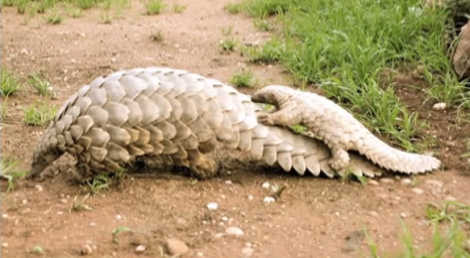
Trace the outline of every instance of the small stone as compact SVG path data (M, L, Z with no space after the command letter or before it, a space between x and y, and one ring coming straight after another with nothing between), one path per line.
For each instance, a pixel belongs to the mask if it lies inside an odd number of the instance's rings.
M135 250L135 253L142 253L146 250L146 246L142 245L138 245Z
M210 210L217 210L218 208L218 204L214 202L209 203L207 204L207 208Z
M269 182L264 182L262 185L263 188L268 189L269 189L270 185Z
M412 184L412 180L408 178L403 178L405 179L402 179L401 183L404 185L411 185Z
M28 55L29 53L27 49L23 48L24 49L21 49L20 53L23 54Z
M201 252L197 252L196 255L198 257L204 257L204 254Z
M407 214L402 212L401 214L400 212L400 217L405 218L407 217Z
M379 182L373 179L371 179L367 181L368 183L368 184L377 186L378 184L379 186Z
M394 180L391 178L382 178L381 180L380 178L380 183L386 184L390 184L394 183Z
M224 216L220 219L223 221L228 221L229 220L228 217Z
M245 256L243 257L249 257L253 255L254 251L254 249L246 247L247 248L243 248L242 250L242 254Z
M253 196L251 195L249 195L248 198L248 200L252 201L253 200Z
M24 205L27 204L28 201L25 199L23 200L22 201L23 206Z
M432 108L434 109L432 110L438 110L436 111L445 110L447 106L446 107L446 103L438 103L434 104Z
M230 185L232 184L232 181L231 180L227 180L226 179L225 184Z
M179 255L187 253L189 250L189 249L185 243L175 238L171 238L166 241L166 246L169 254L172 255Z
M76 59L71 59L71 61L70 59L71 63L76 63L77 62Z
M8 214L4 213L3 215L2 213L2 218L7 218L10 216Z
M228 227L227 229L226 227L225 233L228 235L236 236L240 236L244 234L243 230L237 227Z
M61 202L65 204L69 201L65 198L61 198L60 201Z
M420 188L412 188L411 190L416 194L420 195L420 194L424 193L424 190Z
M9 246L8 243L3 243L2 242L1 247L6 248Z
M121 220L122 218L122 217L119 213L116 217L117 220Z
M268 204L274 202L275 202L275 198L270 196L266 196L263 200L264 203Z
M374 217L378 217L380 215L375 211L369 211L368 214Z
M111 58L111 62L114 62L112 63L116 62L116 58Z
M447 195L447 197L446 195L444 199L447 201L456 201L457 199L453 196Z
M93 250L93 248L89 245L87 244L83 246L82 247L80 251L80 254L83 255L88 255L92 254Z
M39 184L36 184L35 187L35 189L39 192L43 191L43 187Z

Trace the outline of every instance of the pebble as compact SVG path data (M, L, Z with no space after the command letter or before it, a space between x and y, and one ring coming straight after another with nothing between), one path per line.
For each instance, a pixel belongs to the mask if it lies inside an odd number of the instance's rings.
M444 199L447 201L456 201L457 199L453 196L448 195L447 197L446 195Z
M420 195L418 194L423 194L424 192L424 190L420 188L413 188L411 189L414 193Z
M249 195L248 198L248 200L252 201L253 200L253 196L251 195Z
M270 185L269 182L264 182L262 185L263 188L268 189L269 189Z
M138 245L135 250L136 253L143 253L146 249L147 248L143 245Z
M368 184L377 186L378 184L379 186L379 182L373 179L369 179L371 180L368 180Z
M402 184L405 185L411 185L412 184L412 180L408 178L404 178L403 180L402 178Z
M37 184L35 185L35 189L39 192L43 191L43 187L41 185Z
M119 213L117 216L116 214L116 219L119 220L123 219L122 218L122 217Z
M232 181L231 180L227 180L226 179L225 184L230 185L232 184Z
M275 198L270 196L266 196L263 200L263 202L267 204L270 203L275 202Z
M380 178L380 183L386 184L390 184L394 183L394 180L391 178L382 178L381 180Z
M1 247L6 248L8 247L8 243L3 243L2 242Z
M245 257L249 257L253 255L254 251L254 249L247 247L242 249L242 253L244 256Z
M197 252L196 255L198 257L204 257L204 254L201 252Z
M166 244L169 255L179 255L187 253L189 250L188 246L183 242L175 238L171 238L166 241Z
M405 218L407 217L407 214L402 212L401 214L400 212L400 217Z
M225 233L228 235L236 236L240 236L244 234L243 230L237 227L228 227L227 229L226 227Z
M369 211L368 214L374 217L378 217L380 215L375 211Z
M446 107L446 103L438 103L434 104L432 108L434 109L432 110L438 110L436 111L445 110L447 106Z
M88 255L92 254L93 250L93 248L89 245L87 244L81 247L83 248L80 250L80 254L83 255Z
M207 204L207 208L210 210L217 210L218 208L218 204L214 202L209 203Z

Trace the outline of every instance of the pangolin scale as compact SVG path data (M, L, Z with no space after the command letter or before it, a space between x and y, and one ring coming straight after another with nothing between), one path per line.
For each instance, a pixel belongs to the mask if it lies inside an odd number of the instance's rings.
M87 178L97 173L115 171L123 164L139 157L157 164L186 167L198 178L207 178L216 174L218 168L215 161L206 154L212 154L220 143L231 149L236 149L249 153L254 159L263 160L269 165L279 164L285 171L295 170L302 175L307 171L317 176L322 172L330 178L338 175L344 176L344 171L334 171L327 163L330 153L326 145L320 141L304 135L298 134L287 128L276 126L266 126L257 122L257 113L263 109L251 101L250 96L240 93L234 88L217 80L183 70L157 67L147 67L114 72L106 76L100 76L87 85L82 87L65 102L35 148L29 176L34 178L66 152L75 156L81 175ZM348 170L357 175L378 176L384 171L358 154L350 153L351 157Z
M314 137L323 142L328 146L332 154L328 163L335 170L341 170L350 163L348 151L357 151L382 168L393 171L411 174L428 172L440 168L441 161L431 156L405 152L394 148L382 141L374 135L348 111L327 98L312 92L306 92L280 85L269 85L255 92L251 97L253 102L271 104L275 106L277 110L271 113L261 113L258 117L258 122L268 125L277 125L288 126L298 124L305 126Z

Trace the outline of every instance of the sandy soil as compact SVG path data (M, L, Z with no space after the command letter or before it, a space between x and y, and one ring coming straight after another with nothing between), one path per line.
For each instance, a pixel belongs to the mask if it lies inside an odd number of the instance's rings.
M13 192L2 195L1 228L2 257L35 257L33 250L38 245L45 251L43 257L77 257L86 244L92 249L91 257L163 257L160 248L169 237L184 241L190 250L184 257L361 257L366 253L367 241L356 232L366 228L381 250L396 251L400 249L400 217L413 232L415 245L429 244L431 228L426 221L424 210L426 203L452 199L470 204L469 179L465 172L468 168L467 161L460 158L470 126L457 125L454 111L432 111L430 102L423 106L424 93L406 87L413 79L405 74L396 79L400 97L431 124L428 133L436 136L436 150L448 169L428 175L410 178L390 178L373 180L364 186L357 182L295 175L277 171L241 166L230 175L193 183L190 178L176 175L161 177L130 177L108 191L104 190L85 201L92 211L69 211L75 198L83 198L87 192L84 187L69 184L65 173L41 182L19 182ZM180 0L179 4L188 5L182 14L172 12L170 8L158 16L145 16L144 6L139 2L134 2L121 19L113 19L112 24L103 24L100 18L101 10L86 11L83 17L74 19L67 16L61 25L47 25L41 16L24 24L25 16L18 16L14 8L1 8L2 28L1 64L26 79L28 74L41 70L46 74L58 97L50 101L50 105L59 105L81 86L88 83L95 77L120 69L154 65L185 69L226 81L237 71L250 66L261 86L271 81L281 84L293 84L281 67L249 64L239 53L223 53L217 43L226 37L221 30L233 25L233 35L242 43L262 42L270 37L269 33L256 31L251 20L241 15L231 15L222 10L227 1L202 0L198 1ZM22 91L8 99L8 113L2 128L2 155L23 161L22 168L27 169L31 160L32 150L44 128L26 126L22 122L23 110L40 97L31 89ZM273 203L265 204L262 199L271 193L261 186L264 182L288 186L281 198ZM120 235L119 243L113 243L112 231L122 225L133 230ZM242 236L218 236L232 225L245 231ZM163 36L163 42L151 41L151 35L159 31ZM212 212L205 205L215 201L220 208ZM135 251L138 245L146 246L146 250L138 255ZM349 246L358 242L358 251ZM64 158L63 164L72 160Z

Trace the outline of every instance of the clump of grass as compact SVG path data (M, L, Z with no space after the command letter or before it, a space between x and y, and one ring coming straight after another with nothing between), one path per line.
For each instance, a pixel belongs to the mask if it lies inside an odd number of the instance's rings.
M86 194L83 198L79 199L78 200L76 195L75 197L71 207L69 211L91 211L92 209L90 206L85 203L86 201L90 196L90 194Z
M164 39L163 35L161 31L155 31L157 32L153 32L150 36L150 39L153 41L158 42L162 42Z
M47 95L51 94L50 88L50 84L45 78L44 74L40 71L40 72L33 73L29 75L29 82L30 86L34 88L40 95Z
M257 18L265 18L274 15L288 12L291 8L295 8L298 2L307 3L309 1L303 0L298 1L294 0L290 1L280 0L252 0L250 1L245 1L243 5L243 10L251 16Z
M111 7L111 1L109 0L104 2L101 4L102 10L103 8L103 13L100 15L101 19L104 24L111 24L112 20L110 13Z
M272 31L274 28L273 24L268 21L269 20L263 19L255 19L253 22L256 29L260 30L261 31Z
M234 38L228 38L219 42L219 46L225 51L234 51L236 46L237 46L237 40Z
M95 6L95 5L97 1L95 0L76 0L75 3L78 8L82 10L85 10L90 9Z
M242 7L242 3L229 3L224 6L224 10L228 11L231 14L236 14L242 11L243 5Z
M257 83L258 82L254 80L251 70L244 70L234 75L231 79L231 83L238 87L254 87Z
M277 39L271 39L263 44L262 46L250 47L245 48L244 54L248 57L249 61L253 63L275 63L280 61L285 51L285 46Z
M166 5L163 1L159 0L147 0L145 3L146 11L148 15L156 15L161 13L166 6Z
M1 69L1 86L0 91L1 89L1 95L6 96L8 96L16 92L21 89L22 85L16 75L10 71L5 69Z
M233 30L233 25L232 25L222 28L222 33L224 36L228 36L232 34Z
M23 120L26 125L35 126L43 126L45 125L54 119L57 111L57 107L50 107L45 104L36 103L36 104L31 106L28 108L24 110L25 116Z
M185 11L187 7L188 6L178 4L174 3L176 4L173 4L173 11L176 13L181 13Z
M28 171L21 171L17 169L18 164L19 166L19 161L8 158L2 158L0 164L0 178L2 178L8 181L8 186L6 192L10 192L10 191L14 190L16 180L25 176L27 172Z
M46 18L46 22L49 24L56 25L62 23L63 19L63 17L60 12L61 11L55 10L53 10Z

